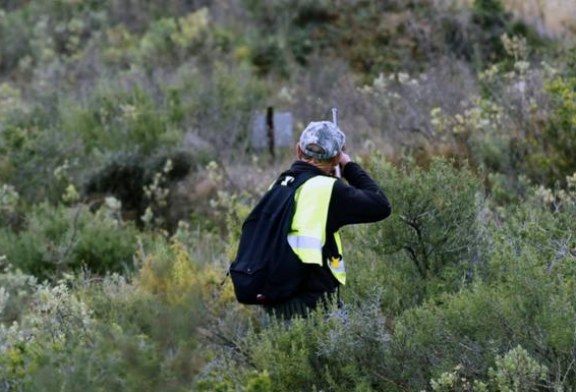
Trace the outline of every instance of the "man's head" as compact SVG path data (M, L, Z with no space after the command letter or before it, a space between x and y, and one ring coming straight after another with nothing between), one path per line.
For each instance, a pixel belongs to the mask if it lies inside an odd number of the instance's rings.
M345 142L345 135L334 123L327 121L310 122L302 133L300 137L298 145L304 157L311 158L320 161L327 161L331 160L341 152Z

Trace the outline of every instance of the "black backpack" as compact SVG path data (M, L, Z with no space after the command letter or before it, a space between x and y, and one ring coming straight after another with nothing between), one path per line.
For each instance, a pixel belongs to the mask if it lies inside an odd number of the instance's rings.
M283 301L297 294L305 276L303 264L288 243L287 238L294 213L294 194L300 185L317 174L306 172L296 175L289 170L280 175L276 181L251 212L243 224L237 254L229 269L237 300L244 304L259 304L272 305Z

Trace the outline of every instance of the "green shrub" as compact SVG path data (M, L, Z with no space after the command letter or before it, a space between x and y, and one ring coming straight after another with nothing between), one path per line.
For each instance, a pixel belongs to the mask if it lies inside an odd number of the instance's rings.
M163 371L161 361L155 349L155 344L145 336L128 334L116 326L108 327L99 324L91 334L89 343L82 341L71 341L68 347L62 350L42 350L34 361L35 368L28 376L23 390L30 391L41 389L48 391L106 390L111 391L138 390L154 390L161 389L166 382L162 377Z
M481 286L457 295L445 296L437 300L439 304L429 303L417 308L407 310L397 320L395 334L393 341L393 356L403 363L400 377L409 381L411 388L423 388L429 380L462 364L461 374L470 380L482 379L486 376L490 363L501 348L507 345L519 328L508 312L514 312L510 307L503 307L499 295Z
M447 391L456 392L466 392L471 391L480 392L484 392L488 391L486 383L476 380L469 380L461 374L462 367L458 364L453 371L443 373L437 378L431 380L431 385L432 391L439 392Z
M411 262L411 273L402 268L409 275L404 277L409 281L423 281L422 285L413 283L413 287L408 297L416 298L420 301L439 293L455 291L461 288L465 282L469 282L479 265L480 238L477 224L479 181L466 167L458 168L449 162L441 159L433 160L428 169L419 168L413 161L408 160L400 168L394 168L385 160L377 158L368 163L369 169L384 189L391 201L393 213L387 220L380 224L371 225L357 240L355 246L362 250L369 249L384 263L389 259L398 260L399 253L404 253L403 259ZM386 280L386 274L382 274L382 279Z
M17 390L33 390L32 383L33 376L44 363L51 358L51 354L61 355L72 348L76 344L90 338L93 321L89 310L86 305L72 294L65 284L61 283L53 287L46 284L37 284L29 298L28 306L23 310L18 322L8 327L0 323L0 331L2 338L0 342L0 379L1 383Z
M3 10L0 19L0 70L16 75L23 73L27 75L33 74L34 68L39 69L47 66L78 59L89 41L106 22L106 14L101 6L103 2L94 2L35 1L21 4L7 12Z
M528 201L517 207L510 207L501 211L500 223L489 224L488 232L490 247L484 252L487 263L486 274L469 289L428 302L420 307L406 310L397 320L393 356L403 358L405 377L414 382L416 387L425 385L428 379L437 377L459 366L458 374L469 380L477 380L487 384L495 382L490 375L497 357L519 345L523 347L536 362L548 368L546 380L555 380L556 385L572 385L575 374L569 367L574 355L571 349L574 339L573 321L576 317L573 256L568 250L575 247L571 236L574 229L574 203L566 202L561 210L550 210L536 201ZM528 377L522 369L503 370L506 388L518 377ZM494 388L505 388L501 382ZM522 382L533 382L533 378Z
M0 70L8 74L16 69L20 61L26 57L31 55L31 48L30 41L32 33L30 26L31 21L29 15L24 12L7 12L3 10L0 13Z
M413 388L423 388L428 381L455 367L459 367L459 375L471 381L475 380L488 383L495 358L518 344L525 345L540 363L556 364L558 372L565 372L570 358L565 351L552 355L542 355L546 351L552 352L556 349L541 340L548 333L530 321L530 312L539 312L531 302L512 296L508 290L479 288L471 292L444 299L444 303L439 305L430 304L407 312L400 317L396 325L396 334L393 341L393 357L402 361L403 365L400 376L408 381ZM538 293L539 300L543 300L546 294L544 290ZM561 328L568 333L568 323L564 322ZM526 287L514 287L518 290L526 290ZM563 383L569 384L571 380L565 379ZM549 303L548 306L560 305Z
M576 147L576 119L574 115L576 111L576 77L559 77L551 81L547 86L547 90L550 95L551 103L551 108L550 121L545 130L542 138L547 141L548 149L544 153L546 157L541 157L541 168L542 172L539 183L554 187L556 181L562 181L567 175L572 175L576 166L576 159L573 152ZM531 157L529 160L538 162L538 157Z
M71 267L75 269L79 267L84 267L97 274L103 274L107 272L116 272L124 270L130 270L133 266L133 262L132 258L136 248L136 241L138 233L134 227L129 224L121 226L115 221L100 218L97 215L81 229L76 242L71 251Z
M45 120L46 114L40 105L30 103L25 99L22 91L13 84L1 83L0 91L0 181L12 185L21 196L24 202L36 202L47 198L56 202L62 194L62 185L53 173L57 168L65 164L67 158L71 156L75 149L73 144L65 143L60 135L54 133Z
M419 37L409 26L410 17L417 19L431 9L421 2L408 5L396 1L386 2L369 1L334 4L328 1L290 0L270 4L266 2L252 0L245 2L261 35L268 38L264 40L255 40L252 51L252 61L261 75L274 74L287 77L293 73L291 65L307 66L317 55L324 56L338 53L346 59L354 70L364 75L376 76L379 72L397 70L401 67L411 67L410 60L416 57L420 59L422 54L418 47ZM273 29L277 25L281 25L283 29ZM403 39L397 39L400 33Z
M506 11L502 1L498 0L474 0L472 8L472 22L474 27L478 29L477 34L479 39L474 49L479 52L472 54L478 56L478 60L484 60L493 61L503 56L505 53L500 37L507 32L511 23L512 17L511 13Z
M490 369L490 374L497 389L503 391L512 391L516 390L531 391L537 391L547 378L548 369L533 359L527 351L520 346L518 346L505 354L496 358L496 369Z
M19 322L9 327L0 324L3 339L0 342L0 383L16 390L29 391L41 389L50 391L54 390L67 390L74 391L82 388L87 390L104 389L109 390L144 389L161 383L162 367L155 347L155 343L143 335L124 331L119 325L114 323L103 323L93 317L91 309L73 292L63 282L53 287L46 285L34 285L29 297L28 305L22 312Z
M379 73L404 71L419 72L430 63L436 63L438 58L462 58L481 69L485 64L498 61L506 55L500 37L505 34L526 36L534 45L541 42L529 26L515 19L499 0L476 0L470 6L455 3L433 4L428 1L365 1L334 4L326 1L286 0L272 4L256 0L245 1L261 38L253 46L252 60L261 74L279 74L285 77L292 73L288 64L307 65L314 56L331 56L336 53L347 61L353 69L363 77L376 77ZM430 19L434 21L433 28L429 23ZM283 28L273 28L279 25Z
M9 325L15 321L18 322L21 316L30 300L31 295L35 290L37 283L37 278L31 275L24 274L19 270L14 270L6 267L0 275L0 285L2 293L0 296L4 298L0 300L0 324Z
M462 392L469 391L484 392L489 390L506 391L537 391L544 386L549 386L546 382L548 369L533 359L528 352L520 346L512 349L502 356L498 355L496 358L496 368L489 368L489 380L486 382L475 380L471 380L462 375L462 365L457 365L452 372L445 372L437 379L431 380L432 390L436 392L449 391Z
M552 187L558 182L563 183L566 176L572 174L574 163L572 151L574 147L573 138L575 127L572 114L574 110L574 87L576 83L573 77L557 75L555 70L532 69L530 64L524 61L515 62L516 68L527 67L527 70L505 73L499 76L517 81L510 89L515 90L516 99L508 94L503 94L502 86L493 90L494 98L506 106L514 105L515 109L507 112L508 121L501 121L501 126L509 129L493 140L505 145L499 165L487 166L510 176L524 175L534 183ZM535 79L542 79L539 86L531 85ZM519 86L523 86L526 92L518 91ZM495 145L492 140L488 145ZM513 102L506 102L507 98Z
M188 66L183 67L179 70L171 88L172 94L178 94L181 104L181 111L185 113L184 122L192 129L197 131L198 136L219 152L220 159L228 159L237 160L243 158L243 153L250 149L250 130L253 112L264 110L268 98L271 92L268 85L262 80L254 76L250 67L245 64L233 65L222 62L214 62L210 73L204 73L197 70L190 70Z
M94 167L87 173L82 190L83 196L95 204L100 204L109 196L113 196L121 202L122 215L125 220L133 222L140 228L149 227L166 229L172 234L176 229L180 220L188 220L190 211L197 207L188 203L189 199L185 197L179 199L173 195L183 180L190 180L208 161L212 157L212 152L199 149L195 151L182 148L172 148L166 149L158 148L155 152L148 154L137 152L122 152L109 154L102 158L103 163Z
M86 271L80 275L67 274L65 279L54 285L36 283L35 278L14 272L0 276L0 281L5 288L0 290L0 331L0 384L19 390L75 391L79 388L87 390L189 390L196 375L208 355L199 343L199 327L207 322L204 306L199 295L207 282L207 274L197 270L181 246L171 246L163 235L148 239L141 248L147 257L147 263L155 263L158 268L166 267L168 273L161 269L158 276L151 276L149 266L145 267L134 283L117 274L97 277ZM164 292L159 292L153 282L164 282ZM13 319L19 322L8 327Z
M97 150L117 151L135 149L147 154L160 146L172 146L179 140L180 135L171 129L164 110L157 107L149 93L140 87L136 87L128 92L119 90L115 87L108 85L97 90L89 97L88 102L80 103L67 100L60 106L61 129L69 135L73 135L82 141L85 151L89 154Z
M133 225L123 223L116 217L109 217L102 211L92 214L85 205L72 208L40 204L34 206L27 216L27 225L18 232L14 232L8 228L1 228L0 233L0 248L10 263L23 271L43 278L57 276L68 271L84 268L100 274L110 271L123 271L132 267L132 258L136 249L136 240L138 233Z
M571 174L572 157L567 150L572 148L570 136L573 132L570 115L574 111L571 106L573 81L568 77L558 75L558 71L546 64L536 65L529 61L527 41L518 37L505 37L501 38L508 55L500 62L478 74L483 95L469 100L464 109L454 114L448 114L442 107L431 110L431 123L435 129L436 142L449 144L451 152L461 160L466 160L485 177L487 187L492 194L494 204L514 203L526 197L526 184L534 183L552 187L558 182L564 184L565 177Z
M168 65L175 63L179 63L185 58L199 49L205 41L208 34L209 20L209 14L207 8L203 8L184 17L172 18L164 18L152 21L142 38L138 47L134 52L135 62L142 65L149 70L153 64L157 66L161 64Z
M16 227L19 222L18 213L19 202L20 196L15 190L13 186L5 184L1 184L0 187L0 224L3 226L12 228Z
M8 122L0 135L0 152L2 156L0 160L0 182L11 184L19 194L24 204L40 202L46 200L53 202L59 202L67 186L76 179L75 174L81 165L78 161L80 150L77 145L51 129L42 129L34 124L26 124L20 125Z
M169 17L177 17L191 13L197 10L202 6L202 2L182 2L178 0L165 0L167 1L152 0L138 5L137 7L119 0L112 0L102 3L106 8L111 24L116 26L121 25L128 27L133 33L143 33L152 21Z
M222 390L234 390L235 386L247 387L258 380L268 385L269 390L279 391L312 390L355 391L402 390L402 383L393 373L388 349L390 340L386 319L381 313L378 298L356 305L350 305L344 309L330 309L316 312L310 319L297 319L288 324L263 318L266 328L254 327L245 335L237 334L231 338L235 352L223 346L216 348L217 357L209 363L198 379L203 391L218 387Z

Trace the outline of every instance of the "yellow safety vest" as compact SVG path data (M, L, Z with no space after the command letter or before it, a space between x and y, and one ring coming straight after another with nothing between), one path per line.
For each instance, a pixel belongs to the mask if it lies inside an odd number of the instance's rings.
M295 253L303 263L323 265L322 248L326 242L326 227L330 200L334 184L337 179L327 176L315 176L304 183L295 193L295 211L290 232L288 236L288 242ZM327 260L327 264L335 278L344 285L346 281L345 267L343 257ZM337 231L334 236L338 252L342 256L342 246L340 236Z

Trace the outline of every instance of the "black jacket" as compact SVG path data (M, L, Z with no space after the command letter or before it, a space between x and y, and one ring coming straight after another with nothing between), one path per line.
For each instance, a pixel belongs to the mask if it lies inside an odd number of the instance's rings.
M387 218L391 213L391 206L384 192L368 174L356 162L350 162L343 168L342 177L346 182L340 179L335 182L330 201L328 213L326 235L327 241L323 249L324 260L331 256L337 256L337 249L333 239L333 234L343 226L353 224L376 222ZM326 294L331 294L335 292L339 284L326 265L322 266L308 265L308 277L302 291L301 298L308 306L315 307L319 299ZM303 161L295 161L289 170L297 174L307 171L316 172L320 175L326 175L323 171L310 164Z

